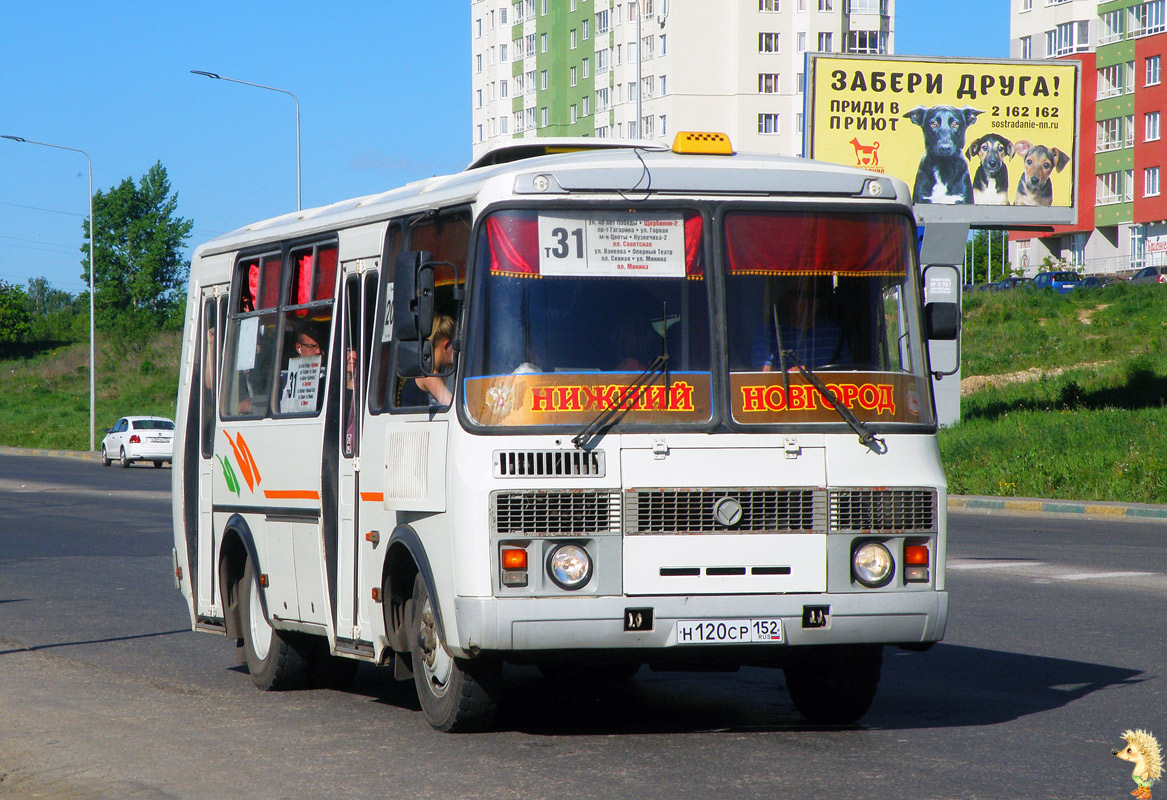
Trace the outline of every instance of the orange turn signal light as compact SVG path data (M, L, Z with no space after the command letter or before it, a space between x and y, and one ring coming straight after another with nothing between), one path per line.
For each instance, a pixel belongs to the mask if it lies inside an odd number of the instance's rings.
M504 548L501 553L502 561L502 568L509 570L526 570L528 565L527 556L527 550L519 548Z
M918 565L927 566L930 562L928 549L927 545L906 545L904 549L904 560L906 565Z

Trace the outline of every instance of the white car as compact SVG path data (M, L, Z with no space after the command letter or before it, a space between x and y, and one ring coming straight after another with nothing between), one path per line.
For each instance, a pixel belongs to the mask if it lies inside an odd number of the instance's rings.
M164 462L172 462L173 452L174 422L168 418L144 416L128 416L120 419L112 428L106 429L106 434L101 444L101 459L103 466L108 466L115 457L123 467L128 467L132 461L152 461L156 468L160 468Z

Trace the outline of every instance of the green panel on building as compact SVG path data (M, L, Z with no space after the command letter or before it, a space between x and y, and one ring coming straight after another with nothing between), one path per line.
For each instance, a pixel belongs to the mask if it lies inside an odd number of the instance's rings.
M1095 218L1095 228L1114 226L1124 223L1129 223L1133 218L1133 203L1120 203L1096 207Z

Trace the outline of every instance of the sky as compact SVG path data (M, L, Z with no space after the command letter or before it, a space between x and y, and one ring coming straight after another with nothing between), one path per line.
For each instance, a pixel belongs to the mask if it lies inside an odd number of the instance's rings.
M295 102L287 95L190 74L197 69L294 92L300 104L302 198L304 209L387 190L413 180L459 171L471 161L470 0L300 2L259 0L142 1L44 0L34 3L2 0L5 39L0 51L0 134L84 150L92 160L94 191L107 191L128 178L137 181L156 162L163 163L178 199L178 215L194 222L187 255L200 243L253 222L295 210L296 201ZM53 287L77 294L87 288L81 276L82 222L88 215L88 166L79 153L0 139L0 281L26 286L30 278L45 277ZM991 0L976 7L954 0L896 0L895 47L897 55L1008 57L1009 0ZM670 0L678 4L699 3L713 10L730 0Z

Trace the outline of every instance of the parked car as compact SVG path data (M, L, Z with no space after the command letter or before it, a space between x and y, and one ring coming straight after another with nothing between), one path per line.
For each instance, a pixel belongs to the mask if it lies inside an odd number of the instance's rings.
M1141 269L1130 279L1132 283L1138 284L1157 283L1167 283L1167 267L1150 266Z
M109 466L114 457L126 468L134 461L152 461L156 468L160 468L164 462L171 462L173 457L174 422L168 418L145 416L129 416L121 418L112 428L107 429L101 444L101 459L103 466Z
M1011 276L1003 279L994 284L995 290L1002 291L1017 288L1022 288L1032 283L1032 278Z
M1105 276L1091 275L1083 279L1078 285L1077 289L1097 289L1102 288L1118 282L1122 279L1111 276Z
M1080 282L1081 278L1077 273L1070 271L1046 271L1038 274L1034 279L1032 285L1036 288L1054 289L1060 293L1067 293L1073 290Z

